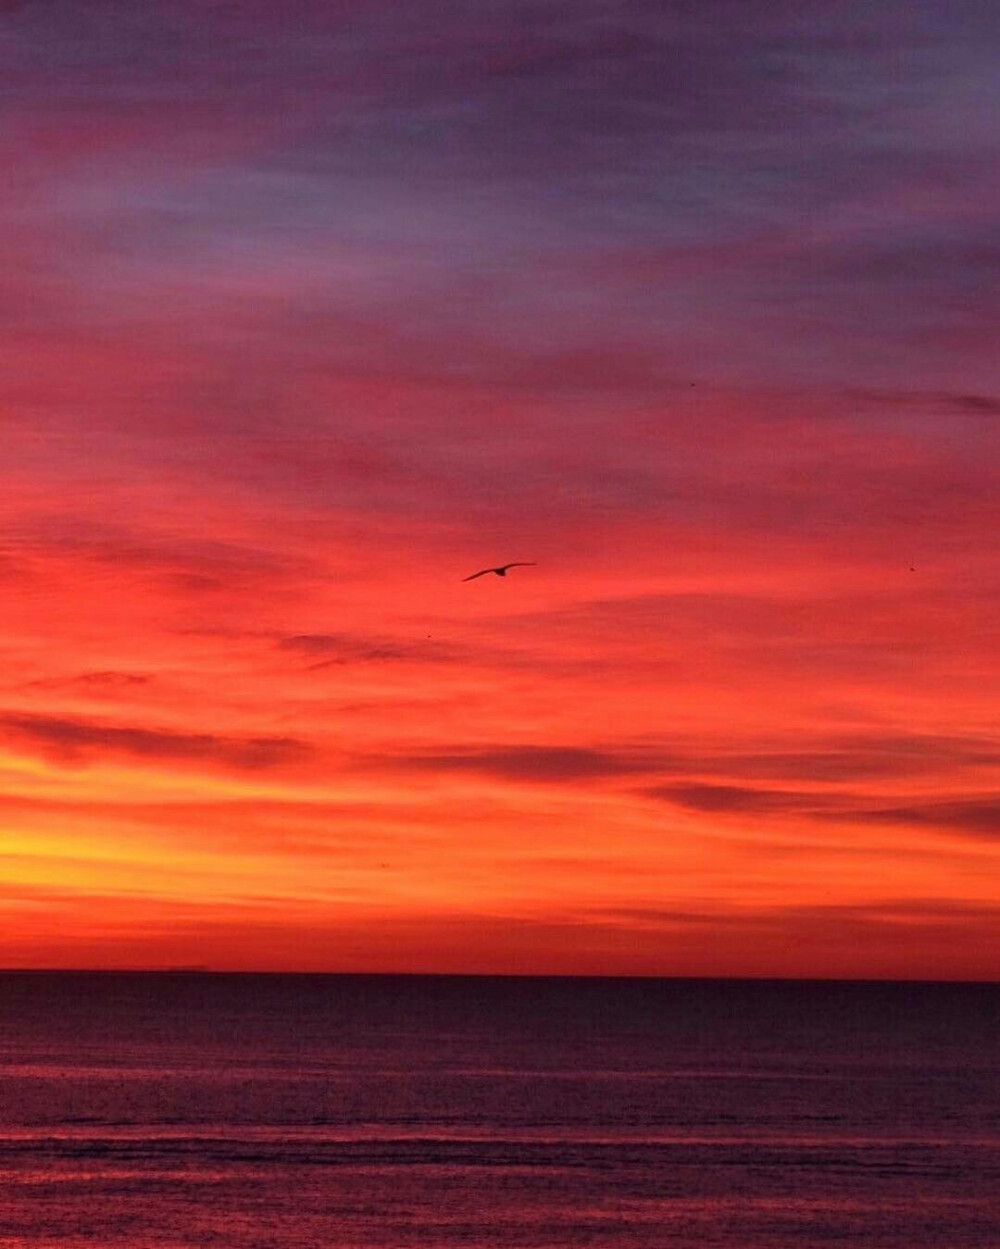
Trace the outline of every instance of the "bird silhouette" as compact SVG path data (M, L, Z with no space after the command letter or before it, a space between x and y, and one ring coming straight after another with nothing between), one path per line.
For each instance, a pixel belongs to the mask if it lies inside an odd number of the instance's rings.
M508 569L520 566L536 566L534 562L513 562L500 566L483 569L469 576L461 579L464 581L469 581L491 573L501 577L506 576Z

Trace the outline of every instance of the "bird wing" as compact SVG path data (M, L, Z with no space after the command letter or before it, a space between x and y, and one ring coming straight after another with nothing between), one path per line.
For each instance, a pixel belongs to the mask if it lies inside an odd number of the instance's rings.
M462 579L463 582L472 580L487 574L496 570L491 568L487 568Z
M537 566L536 562L532 561L525 562L515 562L509 563L503 566L504 569L507 569L520 566Z

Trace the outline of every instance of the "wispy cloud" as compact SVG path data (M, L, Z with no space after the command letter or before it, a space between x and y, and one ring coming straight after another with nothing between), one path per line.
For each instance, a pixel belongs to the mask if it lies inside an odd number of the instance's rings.
M689 779L647 789L648 795L706 810L736 809L743 803L758 809L790 809L807 805L824 806L824 796L817 792L775 789L743 783L770 780L812 781L823 784L932 775L962 767L1000 767L1000 756L994 739L943 735L870 733L852 735L822 735L796 750L789 744L778 750L773 739L760 741L755 750L740 749L718 736L709 752L687 738L641 744L623 743L594 746L543 743L465 747L408 755L388 754L370 763L391 770L422 772L476 772L512 780L561 783L588 778L608 778L655 774ZM719 778L711 782L696 780L697 776Z
M873 808L856 813L858 817L870 822L909 827L930 827L944 831L988 838L1000 838L1000 793L980 796L921 802L891 807Z
M645 795L694 811L720 815L791 816L813 820L837 821L855 826L884 825L913 830L927 829L969 837L995 838L1000 835L1000 796L990 795L939 797L892 806L889 795L884 800L886 805L872 805L873 794L861 791L823 790L779 790L728 784L672 784L651 787L642 791Z
M324 633L320 634L299 634L280 638L277 643L279 649L297 654L313 661L308 666L311 671L342 664L373 662L446 663L458 657L454 648L429 638L425 641L347 633Z
M71 675L47 677L29 682L28 688L56 692L78 690L90 693L107 694L132 691L140 687L148 685L155 679L149 674L121 671L106 670L84 672Z
M506 780L533 783L570 783L591 779L633 775L662 770L667 763L664 757L638 751L608 750L569 746L523 745L456 750L450 753L431 753L389 757L372 761L374 765L392 771L423 773L476 773Z
M10 743L73 763L90 762L102 756L122 756L169 762L206 762L227 767L252 770L272 768L300 760L310 753L310 746L301 739L288 736L264 736L239 738L101 723L96 721L11 713L0 714L0 735Z
M831 801L827 795L808 791L786 791L727 784L688 783L657 786L643 791L648 795L696 811L715 813L779 814L783 812L801 813L823 808Z

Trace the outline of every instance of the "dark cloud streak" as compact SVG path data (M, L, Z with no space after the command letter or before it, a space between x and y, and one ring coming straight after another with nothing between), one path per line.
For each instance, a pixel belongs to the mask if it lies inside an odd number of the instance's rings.
M332 666L369 662L443 663L455 660L459 656L451 646L440 643L341 632L333 633L289 635L278 640L277 649L301 655L316 661L308 665L310 670L319 670Z
M872 808L855 812L853 817L866 822L878 824L927 827L946 832L969 836L1000 840L1000 793L990 795L911 803L903 806Z
M0 714L0 737L70 762L87 762L104 755L115 755L168 762L205 763L247 771L262 770L298 762L313 753L305 740L287 736L232 737L201 733L194 734L131 726L109 725L86 720L13 713Z
M742 781L813 781L824 784L931 774L963 767L1000 766L1000 752L994 739L945 735L876 733L820 736L805 750L777 749L774 741L762 742L759 750L729 749L721 742L710 752L687 740L582 747L557 744L492 744L478 747L456 746L441 751L409 755L388 755L369 764L390 771L425 773L469 772L534 783L571 783L578 780L660 774L677 778L673 783L646 791L649 795L698 809L791 809L804 803L823 807L826 795L752 787Z
M604 778L635 775L659 770L666 764L663 756L625 750L609 750L564 746L527 745L519 746L498 746L477 749L455 749L449 752L393 756L371 762L372 766L393 771L434 774L469 773L485 775L511 781L560 784Z

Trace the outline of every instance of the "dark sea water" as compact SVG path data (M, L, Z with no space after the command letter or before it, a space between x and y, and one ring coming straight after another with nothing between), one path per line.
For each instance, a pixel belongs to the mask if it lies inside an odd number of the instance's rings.
M1000 987L965 985L49 973L0 975L0 1245L4 1249L217 1246L221 1249L521 1246L655 1246L742 1249L858 1244L886 1249L1000 1249Z

